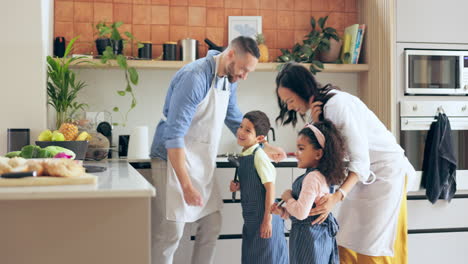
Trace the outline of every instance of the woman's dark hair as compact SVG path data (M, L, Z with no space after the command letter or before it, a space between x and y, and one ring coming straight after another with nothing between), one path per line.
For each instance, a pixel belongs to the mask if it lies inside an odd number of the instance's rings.
M333 123L327 119L313 124L324 134L325 140L325 145L323 151L323 155L319 162L318 169L325 177L329 185L334 185L341 184L345 177L345 166L344 157L345 153L344 144L344 140L340 133ZM315 149L322 149L314 133L310 128L306 127L299 132L300 135L307 137L309 141Z
M284 65L282 69L278 74L276 78L276 92L278 103L280 110L279 116L276 118L276 122L280 121L283 126L290 123L295 126L297 122L297 114L295 110L288 110L287 104L280 99L278 92L279 87L287 88L298 95L299 97L308 102L313 95L315 97L313 101L321 101L324 106L330 98L334 96L334 93L328 94L331 90L335 89L339 90L339 88L330 84L321 87L312 74L306 67L297 63L289 62ZM323 112L320 117L321 121L323 118ZM304 121L304 115L301 115L301 116Z
M260 135L266 136L268 133L270 129L270 122L268 117L264 112L260 111L256 110L258 111L251 111L245 114L243 118L247 119L254 125L256 136L262 136Z

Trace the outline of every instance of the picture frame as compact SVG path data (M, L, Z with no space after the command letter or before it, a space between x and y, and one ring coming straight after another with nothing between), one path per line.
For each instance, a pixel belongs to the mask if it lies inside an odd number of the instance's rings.
M228 16L228 39L229 43L234 39L239 36L244 36L253 38L255 41L256 37L256 34L262 33L262 16Z

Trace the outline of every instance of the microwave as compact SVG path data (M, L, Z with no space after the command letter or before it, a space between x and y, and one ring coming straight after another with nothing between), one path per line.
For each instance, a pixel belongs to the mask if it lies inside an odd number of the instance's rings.
M405 95L468 95L468 50L444 50L422 49L410 49L408 48L404 50L405 62Z

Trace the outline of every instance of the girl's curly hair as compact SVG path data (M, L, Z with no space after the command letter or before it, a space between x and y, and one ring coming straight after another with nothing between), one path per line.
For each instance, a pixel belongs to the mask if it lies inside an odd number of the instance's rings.
M345 154L344 141L340 133L332 122L325 118L324 120L313 124L324 134L325 140L325 145L323 151L323 155L319 162L318 169L324 176L330 186L333 185L341 184L345 177L345 165L344 158ZM315 149L322 149L315 135L311 129L306 127L299 132L299 135L306 136Z

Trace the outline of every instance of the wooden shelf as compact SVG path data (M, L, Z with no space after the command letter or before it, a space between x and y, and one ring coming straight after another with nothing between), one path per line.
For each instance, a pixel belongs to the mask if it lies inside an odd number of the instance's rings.
M189 62L181 61L168 61L128 60L128 64L130 67L134 67L138 69L148 69L171 70L175 70L179 69ZM323 72L347 73L357 72L366 72L370 69L367 64L324 64L325 68ZM100 60L96 59L85 59L92 63L81 63L77 65L75 64L70 67L75 68L118 68L118 64L114 61L110 61L110 65L106 64L101 64ZM279 63L258 63L256 70L258 72L270 72L277 71L277 67L281 64ZM309 67L310 64L304 64L304 66Z

